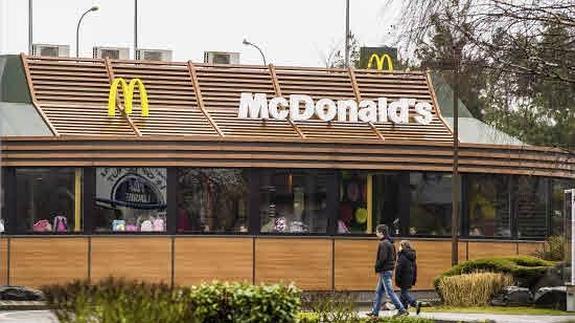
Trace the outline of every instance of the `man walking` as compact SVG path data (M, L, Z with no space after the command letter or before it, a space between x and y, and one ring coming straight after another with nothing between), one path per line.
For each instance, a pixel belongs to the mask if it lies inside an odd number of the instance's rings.
M378 317L384 292L388 295L398 312L395 316L404 316L409 314L393 291L392 279L396 258L396 250L389 236L389 229L387 225L383 224L376 227L376 234L380 241L379 242L376 258L375 267L375 271L378 276L378 280L375 293L375 298L372 311L366 315L372 317Z

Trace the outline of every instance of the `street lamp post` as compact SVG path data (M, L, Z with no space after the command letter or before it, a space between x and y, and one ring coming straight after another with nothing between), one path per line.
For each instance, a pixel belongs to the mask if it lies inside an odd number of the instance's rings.
M344 50L345 56L344 60L345 64L346 69L349 65L349 42L350 38L349 31L349 0L346 0L346 21L345 40L345 52Z
M90 12L96 11L100 8L98 6L94 6L92 7L83 13L79 20L77 25L76 36L76 57L79 57L79 31L81 23L84 17Z
M244 39L242 43L245 45L252 46L256 48L260 53L262 57L264 65L267 65L265 56L262 50L256 45L250 42L246 39Z

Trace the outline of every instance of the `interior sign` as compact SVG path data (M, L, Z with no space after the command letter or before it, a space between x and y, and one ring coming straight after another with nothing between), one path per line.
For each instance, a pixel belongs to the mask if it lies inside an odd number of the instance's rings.
M290 119L295 121L302 120L317 119L328 122L332 121L347 122L383 123L390 122L397 124L409 124L412 120L417 123L425 125L433 121L432 107L429 102L408 98L403 98L395 101L391 101L384 97L377 98L377 102L373 100L361 100L358 104L357 100L334 100L327 98L322 98L314 103L313 99L307 95L294 94L289 96L289 100L283 97L274 97L269 100L264 93L255 93L245 92L241 94L238 118L255 119L270 119L283 120ZM414 108L414 114L410 115L410 108Z

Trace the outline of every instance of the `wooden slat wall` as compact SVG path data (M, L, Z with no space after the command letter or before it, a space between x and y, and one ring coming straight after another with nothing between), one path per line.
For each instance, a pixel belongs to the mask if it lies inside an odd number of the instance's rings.
M335 241L335 290L369 290L375 288L377 277L374 271L374 264L378 243L376 239L365 240L367 239L356 240L339 239Z
M47 237L45 238L11 238L10 245L10 284L15 285L21 285L33 287L39 287L44 285L70 282L76 279L88 279L88 239L80 237Z
M60 135L99 135L132 136L136 134L120 114L113 117L107 117L107 105L110 84L105 65L103 60L59 60L28 57L25 61L25 71L29 76L31 81L32 97L56 129Z
M329 239L302 239L263 238L256 239L255 254L255 283L268 282L282 282L286 283L293 282L300 288L308 290L330 290L332 287L331 265L332 267L332 241Z
M198 107L197 99L187 65L183 64L147 64L140 62L116 62L112 61L111 65L114 77L121 77L128 81L135 78L141 79L144 83L148 94L150 113L149 117L142 117L138 92L135 91L134 110L131 116L142 135L200 135L217 136L216 131L209 123Z
M397 140L428 140L440 142L448 142L453 140L452 134L443 122L439 118L438 108L432 98L430 87L424 74L420 73L404 73L381 71L360 70L355 72L358 83L359 90L363 99L370 99L375 100L379 97L386 97L390 99L411 98L430 103L434 107L433 116L433 121L428 125L422 125L413 123L397 125L389 123L383 124L375 124L378 129L386 139ZM415 113L415 107L410 108L410 121Z
M468 244L468 259L471 260L475 259L488 257L507 256L512 256L517 255L517 244L514 242L479 242L469 241Z
M213 280L260 282L295 282L298 287L307 290L372 291L377 279L373 269L378 240L374 238L313 238L291 237L284 238L254 237L175 237L173 254L171 247L172 238L148 236L130 237L50 237L4 237L0 243L3 264L7 263L7 254L11 255L9 273L0 268L2 283L39 287L46 284L68 282L74 279L87 279L90 269L92 282L111 276L154 282L174 283L187 286ZM434 277L450 268L450 241L446 239L409 239L417 250L418 268L418 281L415 290L431 290ZM514 241L473 241L460 241L459 256L460 262L470 259L497 256L529 255L544 242ZM91 239L91 254L87 247ZM254 240L256 253L253 254Z
M310 141L295 143L283 140L266 140L222 138L217 140L188 139L165 137L153 139L143 137L127 140L79 137L57 138L23 138L9 137L2 140L2 166L134 166L247 167L358 169L379 170L452 171L452 150L450 144L403 144L386 140L376 144L336 144L319 141ZM464 173L483 173L516 174L575 178L575 158L557 150L532 148L515 149L503 146L481 146L462 144L460 151L460 171Z
M175 275L174 280L177 285L192 285L207 281L217 280L222 281L242 281L253 282L253 238L227 238L193 237L180 237L175 239L174 264Z
M265 121L249 119L241 119L237 118L241 92L265 93L268 98L274 97L275 93L271 74L266 66L246 67L209 66L201 65L197 70L200 88L204 97L204 102L207 110L226 136L253 137L273 137L296 138L300 137L287 120L269 120Z
M4 237L0 237L0 284L4 285L8 284L8 267L7 269L8 263L8 239Z
M265 66L192 64L197 74L198 88L194 87L188 63L110 60L110 70L106 69L106 61L99 59L84 59L37 57L23 56L25 70L30 79L32 96L60 135L133 135L140 133L145 136L170 135L195 135L218 136L215 126L223 132L219 135L256 138L280 137L298 140L305 138L319 138L335 142L358 141L382 141L381 134L387 139L406 141L420 140L434 142L450 141L451 134L447 126L437 118L429 125L410 124L404 125L381 124L376 125L381 133L364 123L336 122L327 123L317 119L294 122L296 126L285 120L250 120L237 118L240 92L264 93L270 98L280 91L286 97L292 94L308 94L315 100L326 97L334 100L363 98L372 99L383 96L393 99L410 97L429 102L436 108L424 72L402 72L384 73L362 70L356 72L357 78L352 78L348 69L274 67L275 75ZM110 81L108 71L115 77L123 77L128 81L134 78L141 78L148 89L151 115L146 118L140 118L137 107L131 117L135 121L136 131L120 116L109 118L105 115ZM203 104L216 126L210 125L208 118L198 107L198 92L202 92ZM278 89L274 89L274 76L276 78Z
M91 277L92 281L104 279L111 276L139 280L170 283L171 279L171 239L167 237L142 237L93 237L91 241Z

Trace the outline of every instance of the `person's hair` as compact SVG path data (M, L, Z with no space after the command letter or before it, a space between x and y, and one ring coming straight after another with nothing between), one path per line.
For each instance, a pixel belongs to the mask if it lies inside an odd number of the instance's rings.
M412 249L411 243L407 240L404 240L400 241L400 244L401 248L408 249Z
M381 224L376 227L376 232L381 233L385 236L388 236L389 234L389 230L388 226L384 224Z

